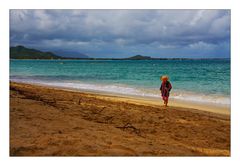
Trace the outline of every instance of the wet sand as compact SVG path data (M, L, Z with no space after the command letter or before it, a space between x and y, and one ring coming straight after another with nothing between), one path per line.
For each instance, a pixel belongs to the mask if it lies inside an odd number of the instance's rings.
M209 111L200 106L196 109L192 107L188 108L176 105L165 107L155 101L145 101L141 99L115 96L84 92L75 92L71 90L64 90L50 87L10 82L10 155L13 156L230 156L230 114L222 111Z

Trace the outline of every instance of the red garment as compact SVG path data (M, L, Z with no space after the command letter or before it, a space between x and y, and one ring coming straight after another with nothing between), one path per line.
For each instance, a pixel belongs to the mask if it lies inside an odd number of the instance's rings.
M162 96L163 97L167 97L168 99L169 95L170 90L171 92L172 87L171 83L168 81L164 82L162 82L160 89Z

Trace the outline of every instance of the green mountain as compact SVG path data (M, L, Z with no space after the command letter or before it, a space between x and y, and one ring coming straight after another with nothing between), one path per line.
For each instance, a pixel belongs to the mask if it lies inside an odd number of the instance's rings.
M130 57L124 59L131 60L146 60L153 59L149 56L136 55L131 57Z
M63 57L55 55L54 53L50 52L44 52L34 49L30 49L23 46L17 46L15 47L10 47L10 58L13 59L62 59Z

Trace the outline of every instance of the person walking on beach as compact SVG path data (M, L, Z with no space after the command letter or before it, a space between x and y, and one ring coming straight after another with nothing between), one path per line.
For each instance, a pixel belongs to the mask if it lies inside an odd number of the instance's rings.
M172 88L172 86L170 82L168 81L169 79L170 78L166 75L164 75L160 77L160 79L162 82L160 89L162 97L163 100L166 107L167 107L168 102L169 94Z

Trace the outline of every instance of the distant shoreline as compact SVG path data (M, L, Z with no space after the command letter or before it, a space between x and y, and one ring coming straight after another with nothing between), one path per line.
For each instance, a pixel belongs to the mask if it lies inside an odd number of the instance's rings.
M133 61L138 60L230 60L230 58L159 58L143 59L136 59L120 58L69 58L53 59L26 59L10 58L10 60L135 60Z
M125 58L96 58L90 57L84 54L77 56L76 55L71 57L72 56L56 55L55 53L51 52L45 52L38 50L30 48L27 48L23 46L17 46L15 47L10 47L10 59L34 59L38 60L43 59L53 60L51 59L58 60L209 60L214 60L231 59L229 58L182 58L176 58L178 57L172 58L163 57L161 58L157 58L149 56L141 55L136 55Z

